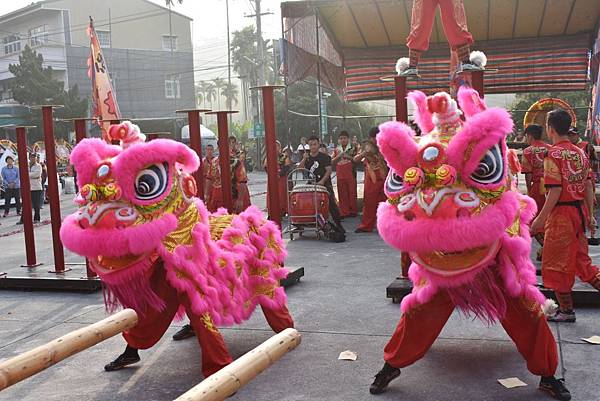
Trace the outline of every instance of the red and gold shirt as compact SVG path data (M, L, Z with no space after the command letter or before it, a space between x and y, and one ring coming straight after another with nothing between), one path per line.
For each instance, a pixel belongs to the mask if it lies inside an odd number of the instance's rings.
M207 179L211 181L213 187L221 187L221 178L219 161L218 157L213 157L208 164L208 170L206 175Z
M248 179L245 167L245 156L243 152L232 152L230 157L230 161L232 176L236 183L247 183Z
M350 158L350 159L343 157L338 160L336 166L336 174L338 179L345 179L354 178L353 169L353 165L352 158L357 155L356 149L352 145L348 144L346 148L343 148L340 144L334 151L333 158L337 157L342 153L346 153Z
M590 176L590 165L588 159L583 151L577 146L572 144L567 140L563 140L549 148L547 156L544 161L544 181L546 187L551 187L562 186L562 191L558 202L567 202L580 201L585 198L585 193L586 183Z
M523 150L523 155L521 169L521 173L528 173L532 174L532 181L535 183L540 181L544 175L544 160L550 147L551 146L541 141L533 141L531 145Z

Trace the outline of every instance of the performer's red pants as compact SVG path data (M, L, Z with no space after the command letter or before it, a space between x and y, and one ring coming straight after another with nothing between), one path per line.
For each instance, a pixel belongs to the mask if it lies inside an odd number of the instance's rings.
M576 206L559 205L554 208L545 224L544 246L542 256L542 274L544 286L561 293L570 293L574 283L576 274L584 282L592 282L600 270L592 262L588 254L588 244L584 229L582 218L584 211L580 212Z
M249 190L247 186L247 184L242 184L238 183L237 186L237 190L240 197L241 195L241 206L238 208L235 207L237 200L238 199L234 199L234 212L238 214L242 212L251 205L250 195ZM245 188L242 187L245 185Z
M440 291L430 302L414 308L403 314L396 329L384 350L384 360L393 367L401 368L412 364L424 356L438 336L454 309L454 306L446 292ZM505 317L501 320L501 324L517 346L518 350L526 361L529 371L536 375L545 376L551 376L555 374L558 362L557 351L555 340L539 304L522 298L512 298L506 297L507 309Z
M411 28L407 43L409 49L421 51L427 51L437 8L438 3L441 10L441 18L445 34L451 48L455 49L461 46L473 43L473 36L468 32L466 17L462 0L414 0L413 4L411 22Z
M346 217L358 214L357 201L357 182L353 170L353 163L347 161L346 163L338 164L336 168L338 197L339 201L339 206L341 217Z
M365 174L363 204L363 213L361 223L358 228L365 231L372 231L376 224L376 215L378 206L380 202L383 202L387 199L384 190L384 186L385 180L378 177L376 182L372 181L367 174Z
M209 198L207 205L208 210L212 212L216 212L218 208L219 208L224 206L222 189L219 185L219 187L212 186Z
M545 202L545 194L541 193L541 182L537 181L539 182L533 182L531 188L528 192L528 196L532 198L535 202L537 206L537 212L536 217L538 213L539 214L543 207Z
M147 349L155 345L162 337L170 325L180 305L184 307L192 325L201 348L202 364L202 373L206 378L232 362L223 338L217 328L200 316L192 312L189 300L185 294L178 293L167 281L164 268L158 267L151 278L153 291L165 302L166 306L164 310L160 312L150 308L144 314L139 316L138 325L122 334L128 345L138 349ZM294 326L294 322L285 305L281 310L274 310L262 307L263 312L268 323L275 333Z

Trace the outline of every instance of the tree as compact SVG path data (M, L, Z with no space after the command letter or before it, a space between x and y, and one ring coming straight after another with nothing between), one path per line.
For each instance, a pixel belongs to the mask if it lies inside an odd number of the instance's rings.
M275 95L277 137L285 145L286 140L294 145L298 144L301 138L319 134L318 104L316 82L303 81L288 86L288 107L290 111L313 116L304 116L288 112L285 108L284 91L277 91ZM366 140L367 131L372 127L384 121L373 117L348 119L334 118L328 118L329 132L333 135L334 127L338 127L335 136L342 130L347 130L351 136L355 135ZM357 103L346 103L339 95L335 94L327 99L327 114L334 116L343 116L345 108L346 116L367 116L375 114L372 109ZM335 144L338 138L333 138Z
M221 107L220 102L222 93L222 89L226 87L227 83L221 78L214 78L213 81L214 88L216 93L216 97L218 105L218 108L220 111Z
M201 81L196 87L200 94L201 94L203 105L204 108L206 108L206 101L210 101L209 97L207 92L211 85L210 81Z
M225 97L226 101L226 106L228 110L231 110L234 104L237 105L238 103L238 86L232 83L227 83L221 93Z
M525 113L533 103L541 99L551 97L560 99L568 103L575 111L577 119L577 127L580 133L585 132L587 121L588 107L589 107L591 95L588 89L583 91L557 92L545 92L523 93L517 94L515 100L511 106L511 112L515 126L515 131L520 132L524 129L523 124Z
M81 99L76 85L65 91L63 82L53 78L53 68L43 66L43 57L27 45L19 56L19 63L9 65L9 70L14 76L12 83L13 98L19 103L29 106L37 106L45 104L57 104L65 106L56 110L56 117L63 118L85 117L87 114L88 102L87 98ZM35 110L28 119L27 124L37 126L37 138L41 138L41 113ZM58 124L55 132L57 136L65 137L71 128L64 124Z
M210 104L210 108L213 109L212 102L217 99L216 98L216 89L214 83L208 82L206 88L205 97L206 95L206 99Z

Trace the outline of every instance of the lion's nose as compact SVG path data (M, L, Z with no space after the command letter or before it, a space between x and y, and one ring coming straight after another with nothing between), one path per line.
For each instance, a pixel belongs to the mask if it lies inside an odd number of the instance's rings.
M92 203L81 209L80 209L78 217L80 227L84 229L92 227L106 229L119 229L128 227L134 224L138 216L136 210L130 206L120 203Z

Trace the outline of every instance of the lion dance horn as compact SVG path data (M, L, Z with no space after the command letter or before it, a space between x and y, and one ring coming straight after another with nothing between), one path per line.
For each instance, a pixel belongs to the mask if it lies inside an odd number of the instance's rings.
M145 142L146 136L140 132L140 130L138 126L128 121L123 122L123 123L115 125L111 125L108 132L108 135L111 140L119 141L122 148L126 148L136 143Z

